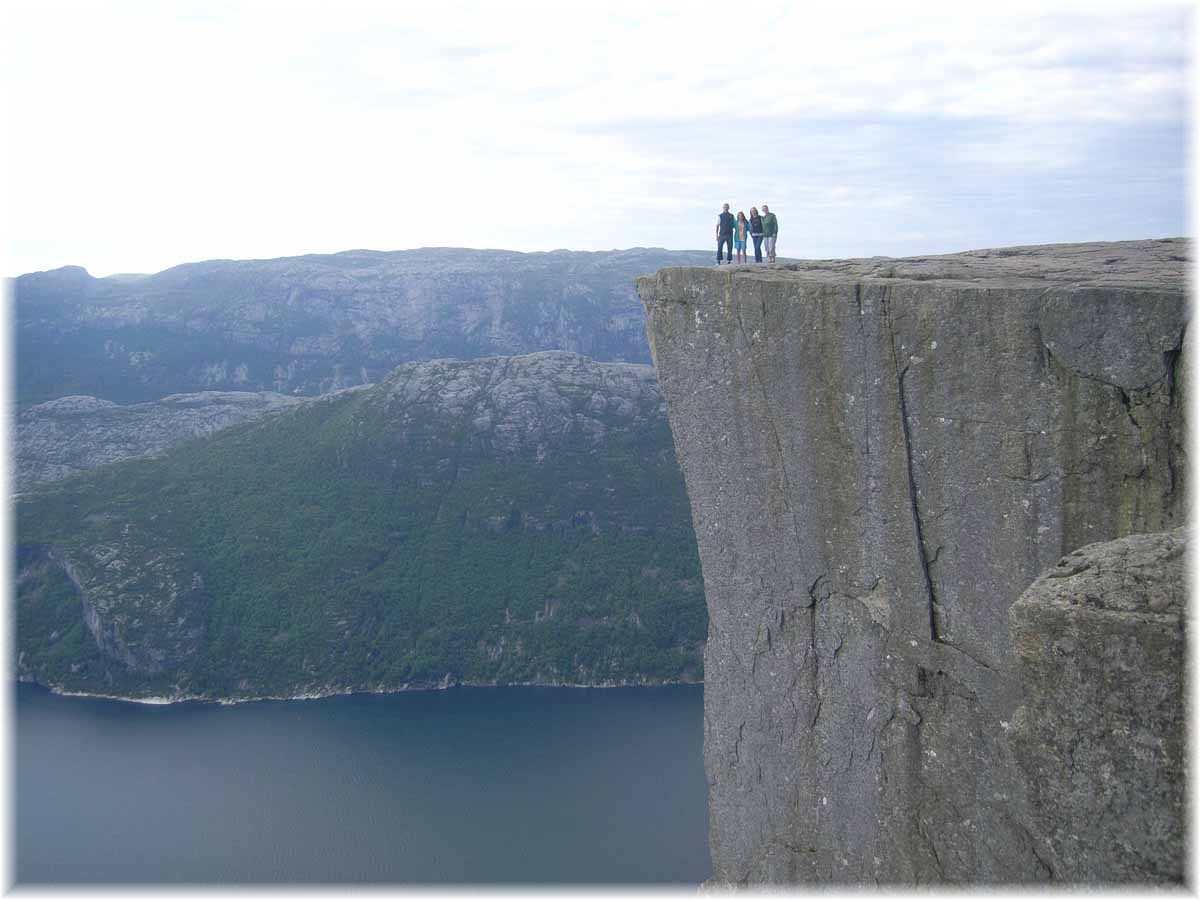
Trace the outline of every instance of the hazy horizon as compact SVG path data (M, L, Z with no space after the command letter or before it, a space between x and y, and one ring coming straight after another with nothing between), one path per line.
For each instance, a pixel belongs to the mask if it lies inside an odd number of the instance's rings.
M582 250L562 247L549 250L523 250L500 247L472 247L447 245L384 249L360 247L329 251L315 251L277 256L220 257L203 259L183 259L156 270L139 272L129 271L98 273L76 263L68 262L52 268L0 275L10 280L28 275L68 268L82 268L92 277L98 279L114 277L139 277L152 276L180 266L222 262L244 263L261 262L316 256L332 256L358 252L384 254L455 250L485 253L514 253L524 255L559 253L616 253L640 250L679 253L711 254L713 250L696 247L674 248L642 246L616 247L604 249ZM967 247L934 253L916 252L908 255L915 257L943 255L1030 245L1010 245ZM1174 234L1157 234L1113 239L1102 243L1130 241L1177 239L1191 239L1188 233ZM784 262L792 260L846 258L851 257L815 257L779 254L779 261ZM1070 241L1053 241L1046 244L1073 243L1085 243ZM862 258L885 256L885 254L865 254Z
M525 255L560 253L616 253L640 250L680 253L697 253L710 254L710 250L695 248L676 249L644 246L616 247L594 250L580 250L563 247L546 250L523 250L500 247L473 247L444 245L385 249L358 247L327 251L315 251L277 256L220 257L203 259L183 259L158 270L141 272L127 271L98 274L83 266L70 262L51 268L0 276L12 279L26 275L68 268L83 268L92 278L123 277L136 277L154 275L180 266L220 262L262 262L316 256L321 257L357 253L385 254L404 253L417 253L431 251L463 251L483 253L513 253Z

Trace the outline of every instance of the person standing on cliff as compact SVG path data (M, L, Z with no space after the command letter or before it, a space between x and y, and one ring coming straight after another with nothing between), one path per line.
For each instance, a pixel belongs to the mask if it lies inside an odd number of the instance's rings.
M732 237L735 221L734 217L729 211L729 203L724 203L722 212L718 218L716 234L718 244L717 255L717 265L722 264L722 244L725 248L725 262L732 264Z
M734 234L734 245L737 262L742 265L747 262L746 246L747 246L749 230L749 224L744 212L740 211L737 215Z
M778 224L776 215L771 213L768 205L764 203L762 208L763 212L762 218L763 226L764 247L768 263L774 263L776 259L776 241L778 233Z
M755 261L760 264L763 260L761 247L763 238L763 224L762 219L756 207L751 207L749 219L750 227L750 235L754 245Z

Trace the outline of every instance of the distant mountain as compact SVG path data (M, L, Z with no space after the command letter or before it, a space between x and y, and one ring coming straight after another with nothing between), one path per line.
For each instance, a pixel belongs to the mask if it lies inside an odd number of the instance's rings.
M179 446L156 458L117 463L31 491L17 502L17 674L60 689L137 696L257 697L425 687L448 683L645 683L699 679L707 620L691 518L656 378L648 365L598 363L570 353L548 352L516 357L403 364L376 386L331 394Z
M17 414L15 425L16 462L14 479L16 492L25 491L39 483L63 479L114 461L158 454L181 442L305 402L300 398L273 393L227 392L203 392L171 395L157 401L125 405L86 396L70 396L28 407Z
M438 248L395 252L358 251L267 260L201 262L182 265L151 275L94 278L77 266L15 278L16 395L21 407L70 395L88 395L115 402L148 401L170 394L214 390L261 391L308 395L378 381L399 363L440 358L468 359L557 349L577 352L602 361L650 362L642 307L633 289L634 277L668 266L708 263L708 253L643 248L597 252L552 251L542 253Z

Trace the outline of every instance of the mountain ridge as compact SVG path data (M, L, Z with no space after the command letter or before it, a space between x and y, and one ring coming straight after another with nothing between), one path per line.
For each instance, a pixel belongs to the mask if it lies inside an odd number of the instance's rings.
M48 269L29 271L6 277L10 281L33 276L80 273L92 280L147 278L187 266L203 266L211 264L250 264L296 260L306 260L355 256L383 258L408 254L439 252L513 255L526 257L571 254L582 256L643 253L664 254L711 255L710 251L694 250L671 250L666 248L638 246L605 250L576 250L568 248L557 248L545 251L525 251L502 248L473 248L444 245L433 245L392 250L379 250L368 248L352 248L339 251L307 253L268 257L218 257L180 262L152 272L120 272L94 276L86 266L70 263Z
M16 312L17 402L22 407L68 395L89 395L119 402L146 402L169 394L216 390L261 391L310 396L345 387L376 382L401 363L432 358L474 358L555 350L574 351L598 360L650 363L643 313L633 288L634 277L669 264L702 264L709 257L699 251L626 250L537 252L440 248L430 250L356 251L259 260L187 262L150 275L93 278L78 266L19 276L13 283Z

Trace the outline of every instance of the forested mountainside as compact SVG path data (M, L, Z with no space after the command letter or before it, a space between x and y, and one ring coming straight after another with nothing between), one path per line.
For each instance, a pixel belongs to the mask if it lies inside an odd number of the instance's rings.
M595 362L570 353L550 352L517 357L405 364L374 386L338 392L177 447L158 458L121 462L34 490L16 504L18 675L61 689L132 696L254 697L421 687L454 682L639 683L700 678L706 615L690 513L656 379L650 366Z
M633 288L634 277L668 266L708 263L708 253L639 248L601 252L541 252L436 248L393 252L357 251L266 260L218 260L180 265L156 274L93 278L79 266L28 274L15 279L16 394L21 407L77 394L118 402L152 401L169 394L214 390L263 391L310 395L377 381L402 362L439 358L475 358L556 349L577 352L601 361L650 362L643 311Z

